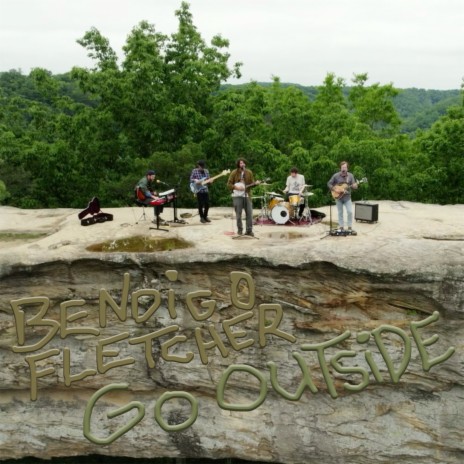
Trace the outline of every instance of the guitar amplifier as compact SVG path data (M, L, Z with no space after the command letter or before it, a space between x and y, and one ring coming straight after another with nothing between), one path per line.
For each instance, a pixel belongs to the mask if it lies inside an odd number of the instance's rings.
M362 221L366 222L373 223L378 221L378 204L374 204L365 202L356 202L355 205L355 221Z

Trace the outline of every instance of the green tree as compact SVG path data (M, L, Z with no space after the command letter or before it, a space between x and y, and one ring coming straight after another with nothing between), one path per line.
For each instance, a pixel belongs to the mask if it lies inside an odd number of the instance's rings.
M430 130L422 133L418 136L417 141L418 146L421 152L425 154L428 158L427 167L429 167L430 176L428 186L429 195L424 196L429 199L433 189L433 198L440 203L464 203L464 190L462 186L462 179L464 175L464 105L449 108L447 114L434 124Z
M266 124L270 127L269 134L269 139L273 145L283 153L288 153L294 143L299 143L304 147L309 148L312 142L310 135L310 128L313 122L314 113L312 111L310 100L301 90L294 86L282 86L278 78L274 77L272 85L268 90L266 98L267 102L267 114L264 115Z
M4 204L3 203L10 195L6 188L6 187L5 183L1 180L0 181L0 204Z
M178 31L169 37L156 31L155 26L143 21L131 31L123 48L125 56L120 69L117 64L116 57L107 40L95 29L86 33L79 43L87 48L91 57L97 61L96 66L91 70L75 68L72 73L81 83L84 90L91 92L99 99L98 110L110 111L119 132L123 134L132 152L131 156L149 157L153 152L160 150L174 151L180 149L183 144L198 141L206 128L207 118L211 111L211 95L218 90L221 82L232 76L239 76L239 63L235 64L233 70L228 67L229 54L225 51L229 42L219 36L214 36L209 47L194 26L188 3L183 2L180 9L175 13L179 21Z
M354 75L353 81L354 85L350 90L348 99L355 114L361 123L365 124L372 130L385 137L393 135L398 132L401 122L393 102L399 91L393 88L391 84L382 86L375 84L369 87L364 86L368 78L367 73Z
M343 93L344 80L336 77L333 73L329 73L326 77L322 86L318 87L318 94L312 107L314 124L311 126L310 135L314 144L319 146L318 151L323 145L327 155L330 151L338 142L343 137L350 134L353 130L355 124L355 120L348 110L347 103Z

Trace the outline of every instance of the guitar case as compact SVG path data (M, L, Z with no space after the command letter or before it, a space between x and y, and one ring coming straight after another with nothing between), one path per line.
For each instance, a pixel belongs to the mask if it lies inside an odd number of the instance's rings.
M94 197L88 204L87 208L79 213L78 212L78 217L81 221L81 226L86 226L91 225L96 223L100 223L113 220L113 215L108 213L101 212L99 200L97 197ZM88 218L85 218L88 214L92 216Z

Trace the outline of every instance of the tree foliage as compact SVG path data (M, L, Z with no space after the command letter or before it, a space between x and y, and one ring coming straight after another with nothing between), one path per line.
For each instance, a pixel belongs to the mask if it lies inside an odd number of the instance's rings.
M358 199L383 199L446 203L464 202L464 193L460 183L464 170L464 109L461 101L449 100L456 96L445 94L451 104L415 134L404 134L407 97L392 85L368 84L368 73L355 75L349 88L341 77L329 73L319 87L310 89L282 83L278 77L265 84L254 82L239 86L223 85L230 77L240 77L240 63L229 65L228 40L218 35L207 44L195 26L187 2L175 12L179 26L172 35L165 35L147 21L139 22L128 35L121 60L106 38L94 27L77 40L94 62L91 68L74 68L67 74L55 76L45 69L34 69L27 77L14 70L0 74L0 203L23 207L85 207L92 196L98 196L103 206L118 206L132 203L133 186L149 167L156 169L159 179L178 190L180 206L190 207L196 204L188 186L189 174L197 159L205 158L212 175L234 166L237 157L246 157L257 178L270 178L270 190L282 189L290 168L295 165L313 187L312 207L330 203L326 183L342 159L350 161L355 176L369 178L356 194ZM230 205L230 195L223 182L217 181L211 189L214 205ZM417 93L409 100L414 108L427 97L430 104L443 104L436 92Z

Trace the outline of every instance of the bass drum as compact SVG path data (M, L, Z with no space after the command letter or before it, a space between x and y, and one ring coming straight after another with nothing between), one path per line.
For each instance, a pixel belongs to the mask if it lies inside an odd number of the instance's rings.
M289 219L290 214L289 211L289 207L288 203L284 202L283 202L274 207L271 212L271 217L273 221L277 224L285 224Z

